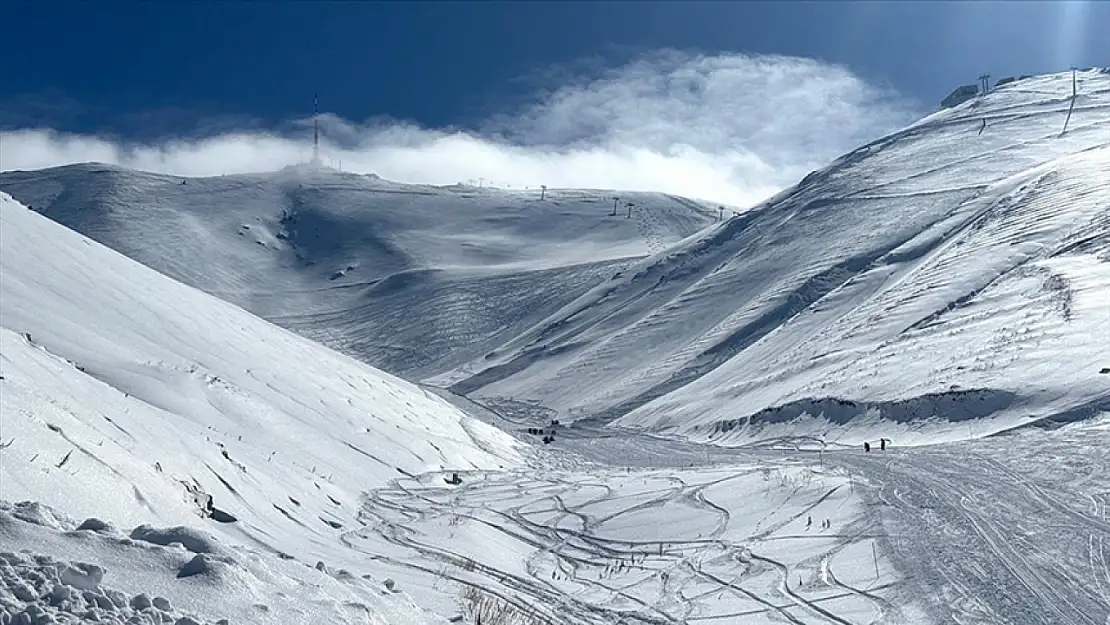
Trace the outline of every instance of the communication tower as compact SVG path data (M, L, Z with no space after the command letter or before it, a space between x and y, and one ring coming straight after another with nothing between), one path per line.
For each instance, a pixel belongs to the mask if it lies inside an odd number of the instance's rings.
M314 167L320 167L321 163L319 151L319 140L318 117L318 94L314 94L314 102L313 125L314 134L313 141L313 154L311 164Z

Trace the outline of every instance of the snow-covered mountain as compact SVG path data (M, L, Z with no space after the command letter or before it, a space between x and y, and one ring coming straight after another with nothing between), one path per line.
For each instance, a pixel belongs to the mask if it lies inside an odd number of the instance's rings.
M541 202L536 192L398 185L367 176L294 168L275 174L187 180L91 165L0 175L0 186L46 215L182 281L244 306L256 314L379 366L512 412L524 411L732 443L769 443L785 438L853 444L883 435L907 443L982 436L1039 421L1078 419L1103 410L1108 400L1105 354L1110 351L1106 300L1110 137L1110 73L1093 69L1078 73L1078 98L1071 102L1071 73L1020 79L853 151L770 200L715 224L717 206L652 194L550 190ZM635 204L630 216L622 203L612 218L614 194Z
M39 212L171 277L239 305L264 318L408 379L443 372L512 338L629 263L690 235L718 218L717 206L654 193L619 193L575 190L515 191L465 186L441 187L396 184L370 176L299 167L268 174L189 179L133 171L108 165L86 164L33 172L8 172L0 175L0 187Z
M1094 70L1078 73L1079 96L1070 112L1071 73L1019 80L855 150L767 202L624 270L484 357L431 381L470 395L528 400L573 416L701 438L746 442L802 437L852 443L885 435L903 443L988 434L1037 420L1082 418L1110 408L1110 377L1100 372L1110 361L1110 72Z
M0 479L3 501L40 501L58 513L23 508L22 518L38 519L37 525L72 530L52 518L98 516L120 526L204 526L228 543L248 547L271 563L241 574L282 577L280 558L297 558L310 564L341 548L341 536L358 526L362 493L400 476L442 470L499 469L520 464L518 445L501 431L474 420L440 398L413 385L262 320L229 303L187 287L31 211L0 192L0 412L2 416ZM191 542L179 531L150 530L141 543ZM344 609L342 591L320 607L319 617L331 623ZM119 560L178 559L122 546ZM12 539L15 520L5 515L5 544ZM62 540L53 555L61 558L69 548Z

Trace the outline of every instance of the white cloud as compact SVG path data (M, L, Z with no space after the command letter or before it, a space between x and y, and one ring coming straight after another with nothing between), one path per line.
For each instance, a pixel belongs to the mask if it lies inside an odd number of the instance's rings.
M429 129L396 122L355 123L328 115L321 117L324 156L331 164L341 160L344 170L376 174L396 181L447 184L481 178L500 186L587 187L663 191L739 205L751 204L789 185L844 152L913 120L912 106L888 90L871 85L845 68L807 59L774 56L698 55L668 51L643 56L619 67L598 71L539 94L515 112L501 114L472 129ZM275 132L246 131L194 139L168 139L155 144L126 145L92 136L64 135L40 128L6 132L0 138L0 170L33 169L85 161L109 162L132 168L191 176L274 170L307 159L311 140L301 119L297 137Z

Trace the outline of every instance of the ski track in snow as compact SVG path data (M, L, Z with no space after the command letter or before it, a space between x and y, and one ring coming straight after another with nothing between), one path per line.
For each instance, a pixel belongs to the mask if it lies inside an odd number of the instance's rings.
M523 475L475 476L476 484L450 488L424 488L414 506L414 490L399 480L395 488L376 490L363 506L368 524L389 523L389 530L381 533L359 530L344 540L378 559L389 547L372 545L380 539L409 551L410 555L390 557L399 563L418 557L446 567L441 575L509 597L519 606L530 606L540 618L552 623L673 623L709 621L743 613L753 619L770 613L785 615L796 623L813 622L814 615L835 623L853 622L836 615L835 602L863 597L865 605L882 601L870 595L844 591L839 585L801 590L794 588L798 574L809 576L813 573L758 554L760 542L774 537L736 539L725 535L729 513L701 492L709 485L728 481L741 467L685 473L683 478L708 480L675 487L668 484L676 477L667 475L659 490L647 491L650 499L597 518L585 511L602 498L569 505L564 502L582 488L595 487L607 495L614 488L573 475L547 479L527 478ZM700 516L715 517L712 529L702 536L655 540L604 534L605 527L623 515L678 504L687 504ZM505 541L527 545L526 572L514 571L484 562L480 554L453 551L451 541L423 529L440 522L458 524L460 533L468 526L481 523L501 535ZM738 578L730 569L734 555L773 565L769 570ZM526 479L531 483L512 503L488 500L487 490L502 490ZM754 602L763 608L739 609L719 606L723 604ZM616 473L610 480L643 478L641 473ZM830 551L840 547L841 537L825 535ZM794 517L791 522L800 533L803 521ZM688 593L696 589L701 599L689 599ZM575 517L576 523L566 524L566 517Z
M462 485L444 484L446 473L400 478L367 494L361 513L364 526L344 535L343 542L374 561L424 580L424 588L444 579L480 589L520 608L541 623L625 624L726 623L738 617L752 623L895 623L899 612L885 596L900 584L884 561L881 580L872 579L872 522L862 519L845 475L817 469L779 455L689 446L675 453L674 443L633 435L614 437L609 432L561 429L559 451L545 446L528 471L461 473ZM621 466L621 462L653 451L666 455L673 466ZM829 530L820 527L825 517L834 520ZM835 577L820 572L835 568Z
M1110 617L1109 521L1104 504L1109 492L1107 426L1096 421L1050 432L1028 431L976 441L917 448L817 452L711 448L635 434L571 427L560 430L557 451L546 446L535 468L525 472L466 475L461 486L444 485L439 475L400 480L371 494L362 509L367 526L346 537L353 548L403 567L419 561L424 571L483 589L523 608L528 605L540 623L720 623L744 617L744 623L1024 625L1105 624ZM826 515L834 519L831 531L820 527Z
M1108 574L1105 544L1110 535L1110 522L1101 513L1083 504L1091 497L1060 482L1067 474L1050 465L1034 472L1029 465L1005 457L1014 453L1004 445L995 445L982 452L974 444L945 449L935 448L893 453L890 457L858 455L843 458L843 464L864 476L873 487L874 505L888 536L887 542L898 564L922 590L932 589L930 610L941 623L948 619L961 623L1064 624L1103 625L1110 616L1110 594L1106 593ZM1105 446L1105 434L1088 436L1085 445ZM1092 449L1100 457L1099 468L1106 457L1105 449ZM1081 456L1084 448L1068 446L1068 450Z
M1103 472L1110 450L1092 444L1105 439L1106 428L1075 427L927 448L827 452L818 467L813 453L709 448L628 434L567 430L560 449L546 448L529 471L463 472L460 486L445 484L442 472L399 478L366 494L359 516L366 525L338 536L350 551L347 561L396 578L420 606L449 606L461 585L476 588L530 615L535 623L584 624L770 623L819 624L1104 624L1110 616L1110 573L1105 546L1110 533L1104 502L1110 491L1110 477ZM649 460L655 454L666 455L668 462ZM820 527L826 517L833 519L831 529Z

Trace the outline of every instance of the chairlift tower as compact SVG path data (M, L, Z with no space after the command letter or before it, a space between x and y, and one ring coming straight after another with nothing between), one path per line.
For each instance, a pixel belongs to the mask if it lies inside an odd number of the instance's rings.
M1061 136L1066 133L1077 99L1077 67L1073 66L1071 67L1072 73L1072 82L1073 92L1070 99L1070 103Z
M980 94L983 95L987 93L990 89L990 74L985 73L979 76L980 86Z

